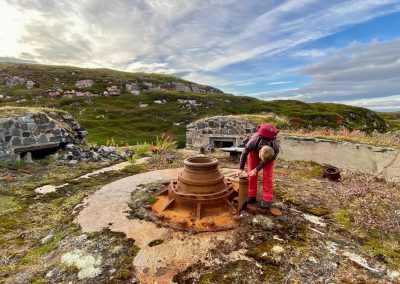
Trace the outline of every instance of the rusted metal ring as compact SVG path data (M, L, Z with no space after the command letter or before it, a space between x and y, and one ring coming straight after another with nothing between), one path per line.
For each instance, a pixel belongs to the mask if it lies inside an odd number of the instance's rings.
M179 181L185 184L192 185L204 185L204 186L208 185L212 185L217 184L223 181L225 177L221 176L219 178L212 180L198 180L186 179L181 176L177 178Z
M326 165L325 163L324 167L324 171L323 176L325 178L329 178L330 180L337 181L341 178L340 172L338 168L331 165Z
M191 157L193 158L188 158L184 160L184 165L191 167L202 168L206 168L213 167L217 166L219 162L217 159L208 157Z

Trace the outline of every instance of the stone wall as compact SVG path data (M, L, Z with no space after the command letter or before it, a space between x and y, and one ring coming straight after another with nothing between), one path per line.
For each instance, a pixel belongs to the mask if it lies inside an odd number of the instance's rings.
M286 136L279 136L281 144L282 152L279 157L288 160L297 160L314 161L321 164L325 163L330 164L339 168L366 173L374 175L379 175L388 180L396 182L400 182L400 149L378 147L362 144L358 144L347 142L339 142L323 139Z
M80 143L88 133L67 113L58 114L54 112L39 112L35 113L27 113L22 115L18 115L6 117L0 117L0 161L14 161L16 157L19 153L23 153L50 148L56 148L62 143Z
M231 143L233 147L238 147L244 140L248 138L257 131L257 124L246 120L231 116L214 116L196 121L188 125L186 131L186 148L196 148L205 147L210 144L216 147L222 146L224 143L228 148Z

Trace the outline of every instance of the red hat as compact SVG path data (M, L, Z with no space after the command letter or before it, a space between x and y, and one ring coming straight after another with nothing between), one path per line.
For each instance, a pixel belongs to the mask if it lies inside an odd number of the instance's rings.
M261 136L271 140L276 139L278 132L279 134L279 129L277 129L273 124L267 123L263 123L265 124L261 124L258 129L258 134Z

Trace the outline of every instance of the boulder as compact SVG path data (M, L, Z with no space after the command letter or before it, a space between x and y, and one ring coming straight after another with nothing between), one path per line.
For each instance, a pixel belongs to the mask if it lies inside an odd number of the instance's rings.
M75 87L79 88L79 89L91 87L94 83L94 81L92 80L80 80L75 83Z
M117 86L113 85L114 86L110 86L106 88L107 91L110 96L119 96L121 92L121 91Z
M34 87L35 83L36 82L34 82L30 80L26 82L26 85L27 89L32 89Z
M140 90L138 85L135 83L127 83L126 85L125 83L126 90L132 94L134 95L138 95L140 94Z
M54 240L55 236L52 234L50 234L41 240L41 244L44 245L49 243Z

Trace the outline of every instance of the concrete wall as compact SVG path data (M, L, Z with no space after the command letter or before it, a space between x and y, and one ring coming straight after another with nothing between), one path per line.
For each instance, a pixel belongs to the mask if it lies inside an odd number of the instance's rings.
M314 161L321 164L325 163L330 164L339 168L362 172L375 175L382 175L385 179L397 182L400 182L400 149L378 147L361 144L356 144L348 142L337 142L330 140L288 136L280 136L282 151L280 157L287 160L305 160Z
M257 131L257 124L236 117L226 116L215 116L196 121L188 125L186 131L186 148L198 148L207 146L208 144L212 144L216 141L231 141L235 144L231 146L236 147L240 145L242 141L248 138Z

